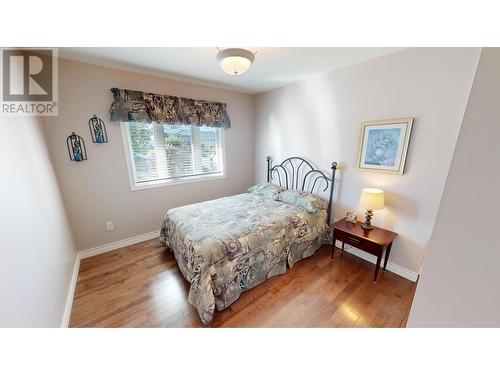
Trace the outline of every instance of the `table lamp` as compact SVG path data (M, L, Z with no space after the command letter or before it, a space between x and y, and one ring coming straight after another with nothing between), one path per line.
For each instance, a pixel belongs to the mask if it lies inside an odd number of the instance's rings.
M360 206L366 209L365 218L365 222L360 226L365 230L372 230L373 228L371 225L371 220L373 216L373 210L379 210L384 208L384 191L380 189L374 188L364 188L362 191L360 201Z

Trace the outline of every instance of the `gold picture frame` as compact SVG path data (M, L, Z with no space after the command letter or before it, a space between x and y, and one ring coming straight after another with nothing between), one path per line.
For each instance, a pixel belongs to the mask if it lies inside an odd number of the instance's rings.
M387 120L369 121L362 123L359 147L358 160L358 168L361 170L398 174L402 175L405 171L406 160L413 124L413 118L400 118Z

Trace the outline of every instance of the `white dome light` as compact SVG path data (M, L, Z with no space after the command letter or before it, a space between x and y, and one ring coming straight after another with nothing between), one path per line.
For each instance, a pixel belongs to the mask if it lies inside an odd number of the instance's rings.
M255 58L255 54L245 49L235 48L229 48L219 51L216 57L219 62L222 69L227 74L236 76L245 73L249 68L253 62Z

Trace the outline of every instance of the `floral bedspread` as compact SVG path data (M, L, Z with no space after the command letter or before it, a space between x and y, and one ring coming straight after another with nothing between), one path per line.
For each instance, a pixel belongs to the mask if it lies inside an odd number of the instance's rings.
M326 209L312 213L298 206L281 202L251 193L237 195L171 209L165 214L160 236L160 245L169 247L174 253L181 272L190 283L189 302L196 307L202 322L207 324L212 321L215 309L221 311L237 300L242 292L259 284L273 276L285 273L287 264L291 267L298 261L311 255L329 239L330 230L326 223Z

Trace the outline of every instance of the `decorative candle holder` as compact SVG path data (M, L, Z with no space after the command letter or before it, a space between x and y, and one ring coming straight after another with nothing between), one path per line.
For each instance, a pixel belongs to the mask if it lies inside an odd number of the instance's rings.
M94 114L90 119L88 122L90 131L92 138L93 143L108 143L108 140L106 128L104 122Z
M70 160L77 162L84 161L82 160L87 160L87 154L84 140L78 135L73 132L68 136L66 141Z

